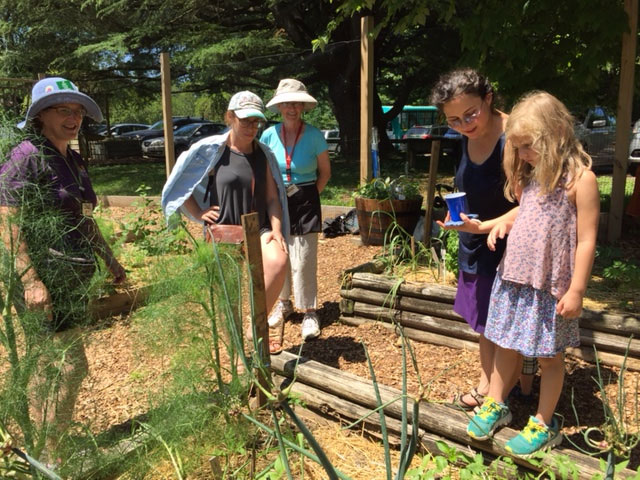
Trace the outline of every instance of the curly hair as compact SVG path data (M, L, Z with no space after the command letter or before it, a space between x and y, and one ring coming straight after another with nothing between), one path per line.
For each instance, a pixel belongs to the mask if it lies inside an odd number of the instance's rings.
M534 179L539 184L544 195L556 189L566 174L567 181L566 188L570 188L583 172L591 167L591 157L585 152L574 131L574 118L563 103L551 94L541 91L533 91L524 95L516 104L510 114L505 128L506 140L504 155L504 167L506 175L505 196L511 200L515 199L516 191L525 187ZM514 138L531 140L532 149L538 154L539 160L535 167L519 158L517 150L512 143Z
M494 111L494 103L496 99L493 87L489 80L484 76L475 70L470 68L463 68L454 70L444 74L440 77L432 89L430 99L431 104L435 105L441 113L445 104L454 98L464 94L478 95L482 100L489 94L494 94L492 99L491 110Z

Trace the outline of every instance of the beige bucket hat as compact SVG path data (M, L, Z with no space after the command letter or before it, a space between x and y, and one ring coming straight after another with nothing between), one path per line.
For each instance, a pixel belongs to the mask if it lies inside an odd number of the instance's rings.
M275 113L279 113L278 104L286 102L300 102L304 103L304 111L311 111L317 104L316 99L309 95L305 86L303 83L295 79L284 79L280 81L273 97L267 104L266 108Z

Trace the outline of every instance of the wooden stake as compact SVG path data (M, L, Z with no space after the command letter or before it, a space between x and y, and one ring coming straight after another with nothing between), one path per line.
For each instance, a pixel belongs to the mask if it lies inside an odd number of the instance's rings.
M431 147L431 154L429 166L429 179L426 198L426 210L424 226L424 238L423 243L428 246L430 245L431 232L432 228L432 208L435 195L435 188L436 184L440 150L441 140L433 140Z
M360 128L360 185L368 183L372 179L371 156L371 131L373 124L373 65L374 61L373 54L373 39L371 35L373 28L373 16L366 16L361 19L361 88L360 103L361 107Z
M165 52L160 54L161 74L162 97L163 119L166 171L167 178L170 174L172 169L175 164L175 156L173 134L172 112L171 93L171 86L170 63L169 54Z
M628 162L631 116L634 86L634 73L636 54L638 11L638 0L624 0L624 5L628 20L629 30L623 33L622 42L620 77L617 112L617 120L615 154L608 231L608 241L613 242L619 239L621 235L625 185Z
M250 268L250 272L253 289L253 300L254 315L252 320L255 324L256 337L260 346L258 354L263 365L270 365L269 340L269 331L267 323L266 297L259 228L259 221L257 213L242 215L242 224L244 231L244 240L246 260ZM266 397L262 390L257 389L257 402L258 406L262 406L266 404ZM263 387L267 390L269 384L268 380L258 370L258 380Z

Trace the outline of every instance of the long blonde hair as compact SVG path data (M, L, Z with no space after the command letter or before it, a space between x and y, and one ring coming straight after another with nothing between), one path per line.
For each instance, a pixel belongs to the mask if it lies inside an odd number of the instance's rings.
M551 94L541 91L534 91L526 94L517 102L509 116L505 129L506 141L504 156L504 167L506 175L505 196L513 202L517 190L522 189L534 179L540 186L543 194L548 194L557 188L562 178L566 175L568 183L565 187L570 188L583 172L591 167L591 158L585 151L575 135L573 117L563 103ZM511 141L514 137L531 139L531 147L539 156L539 161L535 167L518 158L518 153Z

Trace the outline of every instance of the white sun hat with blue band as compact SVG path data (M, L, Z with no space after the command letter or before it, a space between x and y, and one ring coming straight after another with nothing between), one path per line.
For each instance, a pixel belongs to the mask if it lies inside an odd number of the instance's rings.
M85 94L80 92L75 84L68 80L60 77L51 77L40 80L33 86L31 99L31 103L28 109L25 120L18 125L21 129L30 120L36 117L44 109L57 105L65 103L76 103L81 105L87 110L87 115L97 122L101 122L103 118L100 108L92 98Z

